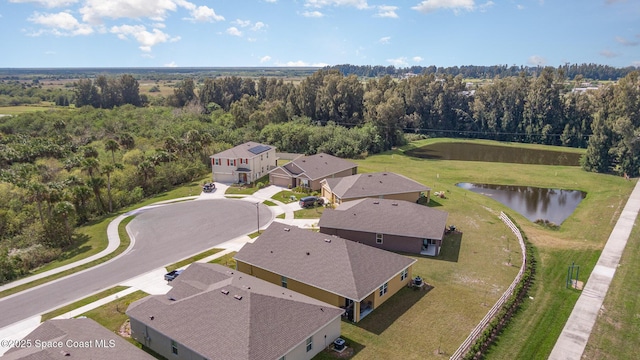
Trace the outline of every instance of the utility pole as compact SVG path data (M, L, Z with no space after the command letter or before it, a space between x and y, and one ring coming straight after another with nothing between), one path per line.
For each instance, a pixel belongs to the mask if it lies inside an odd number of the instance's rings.
M259 206L260 202L258 202L254 205L256 205L257 219L257 230L258 236L260 233L260 227L259 210Z

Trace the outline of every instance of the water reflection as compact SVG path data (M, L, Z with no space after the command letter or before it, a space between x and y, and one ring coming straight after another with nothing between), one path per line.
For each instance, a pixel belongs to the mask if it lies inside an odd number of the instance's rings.
M567 152L530 149L515 147L499 146L461 142L455 143L437 143L406 151L406 155L423 158L441 160L454 160L475 161L531 164L552 165L579 166L580 154Z
M566 218L570 216L581 201L586 197L586 193L575 190L570 190L543 188L521 186L467 183L458 183L456 186L478 193L488 196L516 211L531 221L542 220L547 220L555 224L560 225Z

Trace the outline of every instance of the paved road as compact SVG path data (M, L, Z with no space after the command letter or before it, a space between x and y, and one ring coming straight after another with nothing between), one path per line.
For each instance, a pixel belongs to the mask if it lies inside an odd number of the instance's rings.
M135 244L131 251L98 266L43 285L0 300L0 328L4 327L32 316L37 315L110 287L136 276L188 257L244 234L255 231L257 227L257 206L251 202L225 199L197 200L163 206L148 210L138 215L128 226L129 232L135 236ZM263 226L272 220L272 213L264 204L259 205L260 225Z

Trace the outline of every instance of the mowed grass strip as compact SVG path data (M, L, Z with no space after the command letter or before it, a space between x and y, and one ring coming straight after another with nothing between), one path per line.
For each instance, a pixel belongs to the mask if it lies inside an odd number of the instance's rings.
M214 264L218 264L234 269L236 268L236 262L234 258L234 256L238 253L236 252L230 252L230 253L215 259L209 262L210 263Z
M128 316L125 313L129 305L135 301L150 295L142 291L139 290L128 295L122 297L97 308L89 311L81 315L92 319L111 331L118 333L121 326L128 320Z
M582 358L586 360L602 360L633 359L638 357L638 330L640 326L640 299L638 295L638 280L640 276L640 220L637 219L616 272L588 342Z
M41 322L54 318L58 316L79 308L111 295L115 294L128 288L129 287L123 286L118 286L108 289L91 296L87 297L83 299L50 312L42 315Z
M166 267L167 271L172 271L183 267L199 260L215 254L223 250L224 249L215 248L211 249L196 255L173 264Z
M503 359L526 358L547 358L579 295L578 291L564 288L567 266L574 262L580 266L580 279L587 279L635 183L615 176L585 172L578 167L435 160L412 158L404 155L404 150L429 144L435 140L426 140L413 143L407 147L357 160L360 173L390 171L402 174L432 188L432 192L445 191L446 199L433 199L431 207L449 212L448 224L454 224L462 232L458 254L441 260L420 257L413 271L435 287L381 333L375 334L356 325L343 324L343 333L365 347L353 358L360 359L402 358L407 359L439 359L453 353L515 277L521 260L515 237L498 218L499 211L507 212L523 230L538 252L538 269L531 295L535 300L528 301L492 350L489 358ZM537 225L492 199L454 186L460 182L533 186L587 191L587 196L572 215L555 231ZM529 145L526 147L561 151L565 148ZM512 266L506 266L511 255ZM479 143L496 144L490 140Z

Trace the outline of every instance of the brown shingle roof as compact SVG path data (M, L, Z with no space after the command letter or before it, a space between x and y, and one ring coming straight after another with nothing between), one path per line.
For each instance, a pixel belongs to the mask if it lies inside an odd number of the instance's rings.
M174 282L174 288L166 295L150 296L133 303L126 312L129 316L160 332L184 346L209 359L234 359L271 360L279 358L320 329L341 315L343 310L317 300L219 265L193 263ZM189 284L188 289L198 288L203 290L192 295L183 292L185 283ZM176 301L170 301L168 297L174 297Z
M406 177L392 172L380 172L376 173L365 173L339 178L327 179L325 180L332 192L343 200L366 197L414 192L422 192L431 190L430 188Z
M282 168L288 173L294 176L303 176L311 180L321 179L343 171L357 167L357 164L325 153L320 153L310 156L302 157L285 164Z
M344 239L274 222L252 243L247 244L235 255L235 259L286 277L359 302L417 260Z
M364 198L343 203L335 209L325 209L318 224L321 227L349 230L372 233L377 233L419 238L436 239L442 239L446 225L448 213L411 202L385 199Z
M154 360L155 358L131 344L116 334L103 327L92 319L86 318L76 319L58 319L45 321L23 339L31 341L31 347L18 349L14 348L8 350L2 358L10 360L22 359L37 360L80 359L109 360L116 359L147 360ZM62 342L63 347L36 347L36 342ZM67 346L68 340L94 345L90 347L73 346L70 342L71 347ZM100 343L96 344L96 340L104 340L106 346L100 348ZM69 354L67 358L65 352Z
M210 158L228 158L232 159L245 158L249 159L260 155L262 153L254 154L248 150L258 146L265 146L272 150L273 146L272 146L250 141L210 156Z

